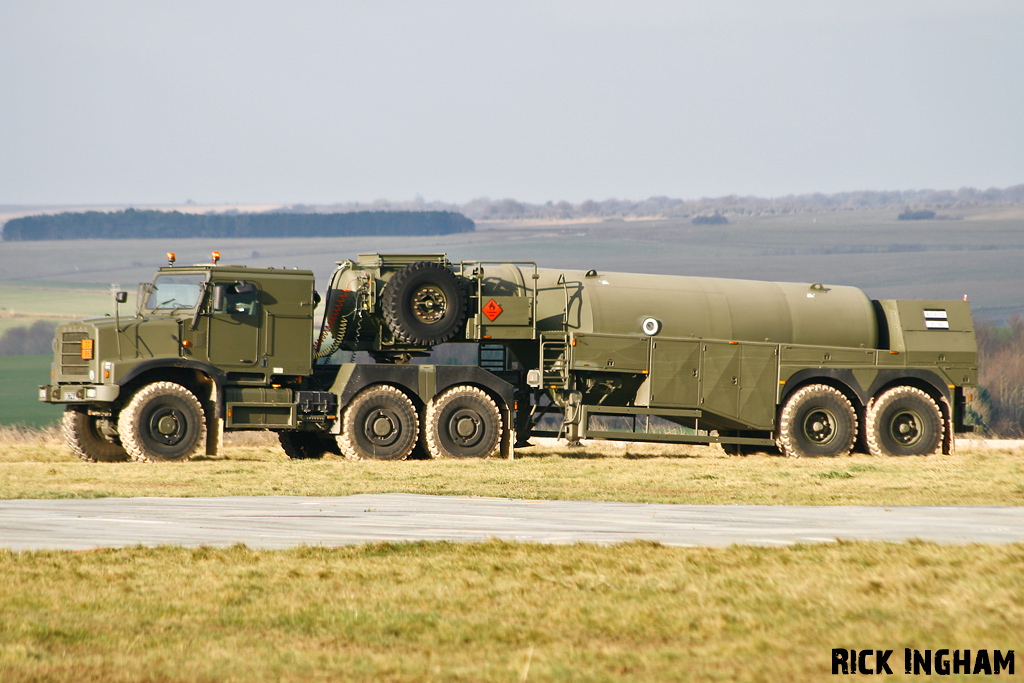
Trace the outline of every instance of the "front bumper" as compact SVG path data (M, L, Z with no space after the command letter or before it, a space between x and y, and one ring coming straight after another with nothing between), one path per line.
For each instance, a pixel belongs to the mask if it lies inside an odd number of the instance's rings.
M62 384L58 385L43 385L39 387L39 401L54 404L70 404L107 403L115 401L119 395L120 387L116 385L74 384Z

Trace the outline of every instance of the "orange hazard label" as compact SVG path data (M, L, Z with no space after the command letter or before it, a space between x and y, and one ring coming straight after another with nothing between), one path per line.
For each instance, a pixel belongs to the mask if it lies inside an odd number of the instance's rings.
M482 311L492 323L502 312L503 310L492 298L482 309Z

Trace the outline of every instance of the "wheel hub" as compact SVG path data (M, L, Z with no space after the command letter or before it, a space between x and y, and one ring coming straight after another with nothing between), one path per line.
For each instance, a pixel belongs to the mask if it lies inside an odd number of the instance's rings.
M915 413L911 411L901 411L894 416L890 424L890 433L895 442L903 446L911 446L917 443L922 437L921 422L919 416Z
M375 446L384 447L390 445L396 441L400 434L400 421L392 411L384 409L376 409L368 415L364 424L364 434Z
M447 308L447 301L443 292L438 288L432 285L427 285L417 290L413 295L411 301L411 309L414 317L421 323L430 324L436 323L442 319Z
M184 415L181 411L169 406L162 406L154 410L149 421L149 432L156 441L164 445L172 446L177 444L184 438L187 427L187 422Z
M804 424L804 432L806 437L812 442L819 445L829 443L835 436L835 430L836 420L834 415L829 411L822 408L818 408L810 412L807 417Z
M454 443L462 447L470 447L478 443L484 435L483 420L475 411L464 408L454 412L448 422L449 434Z

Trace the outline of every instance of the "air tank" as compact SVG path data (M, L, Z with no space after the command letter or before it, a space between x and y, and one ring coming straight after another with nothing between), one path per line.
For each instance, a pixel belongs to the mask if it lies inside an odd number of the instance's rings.
M831 346L876 348L878 340L878 324L872 301L859 288L811 283L789 283L719 278L590 271L570 271L543 268L537 269L537 324L539 332L586 332L634 335L646 332L661 336ZM532 267L505 265L484 267L483 295L529 294L532 288L533 271Z

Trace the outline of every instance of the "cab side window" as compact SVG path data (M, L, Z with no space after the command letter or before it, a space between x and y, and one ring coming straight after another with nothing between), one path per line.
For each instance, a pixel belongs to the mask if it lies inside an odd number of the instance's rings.
M242 315L252 316L258 313L259 290L254 284L241 281L233 283L218 283L214 285L214 292L212 308L215 313L224 313L235 316Z
M236 293L229 291L225 299L225 311L230 314L239 315L252 315L256 313L256 304L258 296L258 292L254 289L249 292Z

